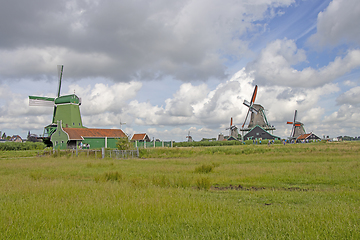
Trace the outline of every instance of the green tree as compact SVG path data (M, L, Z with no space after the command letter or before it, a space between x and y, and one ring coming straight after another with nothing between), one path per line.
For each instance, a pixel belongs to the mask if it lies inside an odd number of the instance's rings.
M127 150L131 149L131 143L128 138L129 137L122 137L124 138L119 138L117 141L116 145L119 150Z

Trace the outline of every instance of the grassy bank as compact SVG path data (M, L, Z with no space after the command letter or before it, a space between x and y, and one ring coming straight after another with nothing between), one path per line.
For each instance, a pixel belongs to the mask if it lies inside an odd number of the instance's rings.
M359 239L360 187L360 143L338 143L336 144L306 144L269 146L238 146L197 148L149 149L142 153L143 158L128 160L96 159L83 157L77 158L0 158L0 208L1 213L0 228L3 238L12 239L57 238L108 238L139 239L148 238L165 239L188 238L221 239L225 238L238 239Z

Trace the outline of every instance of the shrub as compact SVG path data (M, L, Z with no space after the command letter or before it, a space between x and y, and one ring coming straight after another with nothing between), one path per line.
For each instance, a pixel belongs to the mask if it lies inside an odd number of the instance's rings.
M195 173L209 173L213 170L214 166L212 165L206 165L204 164L200 166L195 168Z
M116 145L119 150L127 150L131 149L131 144L128 138L126 137L122 137L124 138L119 138L117 141Z
M211 183L209 178L200 178L196 180L196 183L197 189L201 190L204 189L202 190L207 190L211 187Z

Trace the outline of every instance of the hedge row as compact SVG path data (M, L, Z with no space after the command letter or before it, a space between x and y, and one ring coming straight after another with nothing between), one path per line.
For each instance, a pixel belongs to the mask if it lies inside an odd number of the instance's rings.
M44 143L40 142L27 142L23 143L15 142L6 142L4 143L0 143L0 151L10 151L29 150L41 150L45 148L46 146Z
M176 142L172 145L175 147L191 147L208 146L223 146L236 145L240 145L244 144L240 141L235 141L236 140L232 141L208 141L190 142Z

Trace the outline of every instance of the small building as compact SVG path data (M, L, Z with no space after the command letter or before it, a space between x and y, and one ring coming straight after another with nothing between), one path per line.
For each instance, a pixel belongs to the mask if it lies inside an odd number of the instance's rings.
M251 129L248 133L244 135L244 141L247 140L260 140L267 139L276 140L280 140L280 137L275 136L271 134L258 125L257 125Z
M298 141L296 142L307 141L312 141L321 140L320 137L316 136L314 133L310 133L306 134L303 134L299 136L296 140Z
M95 149L104 147L107 148L116 148L116 144L119 138L127 137L125 133L120 129L106 129L84 128L63 128L62 124L58 124L56 131L52 134L51 139L54 148L61 149L74 149L78 147L82 147L88 149Z
M16 142L23 142L22 138L18 135L13 135L9 140L9 141Z
M149 142L151 141L149 137L146 133L141 133L137 134L134 134L131 139L132 142L138 141L139 142Z
M233 136L228 137L226 140L229 141L235 141L239 140L237 139Z

